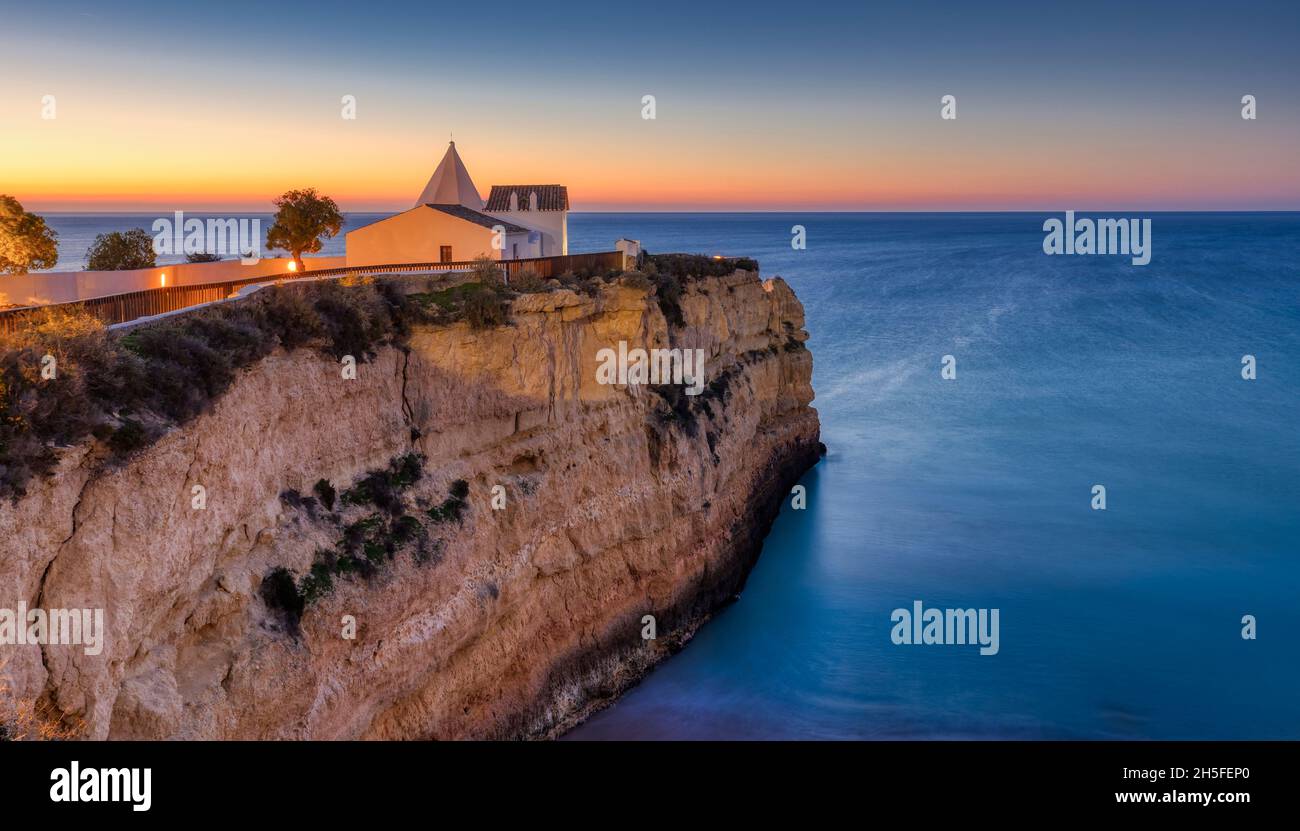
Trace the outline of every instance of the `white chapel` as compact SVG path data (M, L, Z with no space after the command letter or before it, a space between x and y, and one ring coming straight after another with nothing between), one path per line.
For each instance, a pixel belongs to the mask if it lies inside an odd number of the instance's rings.
M493 185L485 204L452 142L411 209L346 233L346 264L350 266L469 261L480 257L509 260L568 254L567 219L569 200L566 186L553 184Z

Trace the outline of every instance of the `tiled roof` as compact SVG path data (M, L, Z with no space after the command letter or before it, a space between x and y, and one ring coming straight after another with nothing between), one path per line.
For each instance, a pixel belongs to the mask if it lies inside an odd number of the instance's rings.
M482 213L458 204L440 204L426 203L426 206L457 218L490 228L501 225L507 233L527 233L528 229Z
M538 197L538 208L542 211L569 211L569 200L566 186L553 184L533 185L493 185L484 210L491 212L509 211L510 205L510 197L512 193L517 194L519 211L528 210L530 193L536 192Z

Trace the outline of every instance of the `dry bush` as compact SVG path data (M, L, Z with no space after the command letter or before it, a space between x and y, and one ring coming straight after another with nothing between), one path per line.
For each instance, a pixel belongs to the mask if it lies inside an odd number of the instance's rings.
M86 727L84 720L77 717L65 717L45 701L12 697L7 683L0 679L0 741L60 741L77 739L84 735ZM0 663L0 674L4 669L4 665Z
M480 291L469 294L464 303L464 314L472 329L485 329L506 324L508 317L506 303L501 295L495 291Z
M548 284L532 268L522 270L510 279L509 289L523 293L537 293L550 290Z
M481 283L486 286L499 286L504 285L504 273L495 260L487 257L476 258L470 273L471 280Z
M352 354L360 363L371 359L379 346L404 339L413 320L423 319L420 307L386 282L362 281L349 287L333 281L265 289L240 302L220 304L113 334L85 311L48 308L30 316L19 330L0 337L0 497L20 498L33 477L47 474L57 462L57 449L96 436L113 455L122 456L150 443L171 426L182 424L206 411L234 380L239 370L260 360L278 346L291 349L312 344L335 359ZM42 378L42 360L47 353L56 359L57 378Z

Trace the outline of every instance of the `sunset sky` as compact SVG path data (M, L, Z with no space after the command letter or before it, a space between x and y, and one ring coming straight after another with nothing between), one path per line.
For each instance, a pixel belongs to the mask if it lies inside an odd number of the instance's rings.
M275 194L314 185L351 211L409 208L453 135L480 192L495 183L550 182L568 185L575 210L835 210L1300 209L1300 3L868 3L789 3L387 4L202 3L9 3L0 3L6 69L0 89L0 188L33 210L267 210ZM1249 92L1258 98L1258 120L1242 120L1240 98ZM957 96L958 120L940 120L940 97ZM357 97L357 120L339 117L345 93ZM657 119L640 117L645 93L657 96ZM56 119L41 119L43 95L56 96Z

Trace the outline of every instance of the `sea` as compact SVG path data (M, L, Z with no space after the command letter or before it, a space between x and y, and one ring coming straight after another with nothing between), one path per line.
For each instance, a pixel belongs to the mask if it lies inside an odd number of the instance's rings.
M634 689L567 735L571 739L1298 739L1300 726L1300 213L1150 213L1152 257L1144 267L1123 256L1044 254L1044 213L571 213L570 251L608 251L619 236L640 239L645 249L754 257L764 275L785 277L805 306L826 458L805 475L806 508L786 502L742 593ZM970 644L895 644L895 612L918 601L926 608L998 610L999 649L991 655ZM77 268L96 232L150 226L155 216L53 214L67 268ZM342 253L342 238L328 241L323 254ZM349 227L383 215L349 215ZM800 226L807 246L793 246Z

